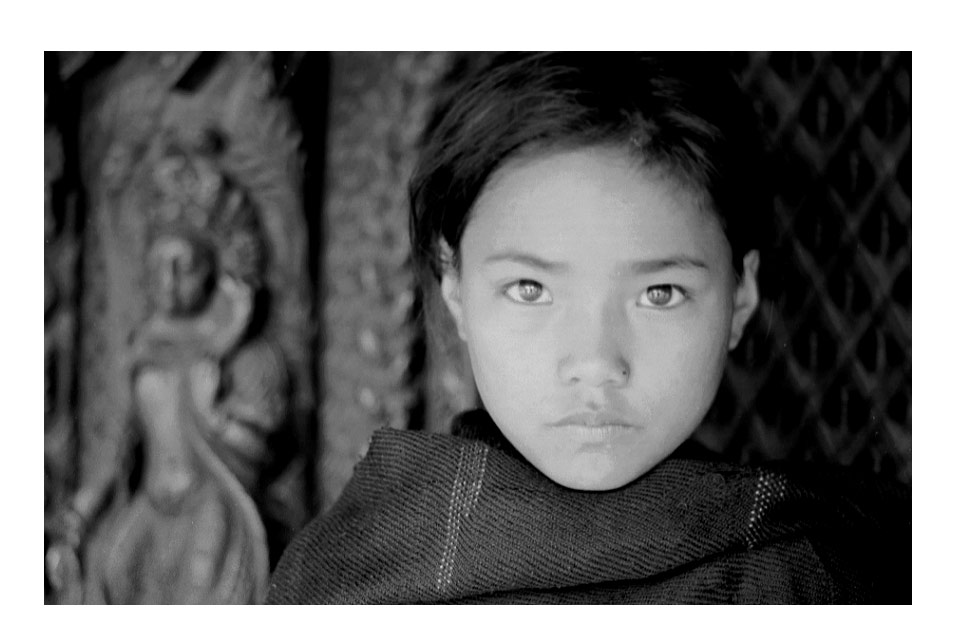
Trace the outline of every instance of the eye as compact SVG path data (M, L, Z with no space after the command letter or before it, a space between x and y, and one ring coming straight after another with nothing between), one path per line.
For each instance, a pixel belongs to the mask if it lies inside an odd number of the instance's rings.
M545 287L536 281L530 280L520 280L510 284L505 288L504 293L507 297L515 302L522 304L548 304L552 302L552 297Z
M661 285L654 285L645 290L640 296L638 303L641 306L660 309L672 308L682 303L686 298L685 291L679 287L671 284L663 284Z

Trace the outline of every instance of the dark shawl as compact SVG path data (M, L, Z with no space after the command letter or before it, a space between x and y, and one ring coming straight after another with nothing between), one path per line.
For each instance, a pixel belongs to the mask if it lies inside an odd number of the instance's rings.
M484 412L470 412L459 419L455 437L388 428L378 431L339 501L327 514L312 521L285 551L272 577L267 603L423 603L453 602L544 603L911 603L911 500L907 488L842 468L801 466L747 467L674 455L631 484L609 492L580 492L559 486L542 475L509 446Z

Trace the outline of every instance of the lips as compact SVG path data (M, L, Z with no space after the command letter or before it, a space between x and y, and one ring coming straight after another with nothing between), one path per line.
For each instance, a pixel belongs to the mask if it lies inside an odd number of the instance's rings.
M581 412L569 415L551 424L554 427L571 427L604 428L610 427L624 429L635 429L635 426L620 415L606 412Z

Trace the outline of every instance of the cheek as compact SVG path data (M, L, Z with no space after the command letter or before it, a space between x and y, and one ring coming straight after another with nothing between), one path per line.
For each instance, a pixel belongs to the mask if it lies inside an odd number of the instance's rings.
M728 323L722 318L710 319L708 324L697 324L672 330L663 337L655 337L649 345L650 358L641 373L640 384L648 396L647 406L653 417L661 420L668 419L675 420L684 419L691 424L703 415L710 405L721 380L726 358L726 346L728 335Z
M551 361L549 355L553 342L543 333L534 333L514 327L512 320L489 315L483 318L473 318L468 330L468 348L474 369L483 372L491 383L497 379L499 387L504 383L527 385L533 382L539 382L543 372Z
M206 274L191 273L184 276L181 281L183 290L190 293L195 293L201 291L205 286L207 282L207 278Z
M467 339L466 344L474 377L482 400L490 408L506 408L538 404L545 396L544 388L552 382L554 340L528 317L522 317L506 310L506 305L487 299L479 301L464 301L463 309Z

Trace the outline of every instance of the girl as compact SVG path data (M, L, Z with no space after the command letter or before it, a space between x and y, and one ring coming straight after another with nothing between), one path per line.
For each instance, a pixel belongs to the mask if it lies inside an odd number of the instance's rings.
M272 603L463 602L910 602L910 497L904 490L832 469L742 467L702 457L681 446L699 425L713 401L727 359L759 304L760 250L771 222L754 132L730 75L699 55L504 54L468 77L434 114L410 188L412 244L424 291L437 291L468 354L483 409L458 416L451 437L388 429L379 431L336 507L307 527L284 555L273 577L268 598Z

